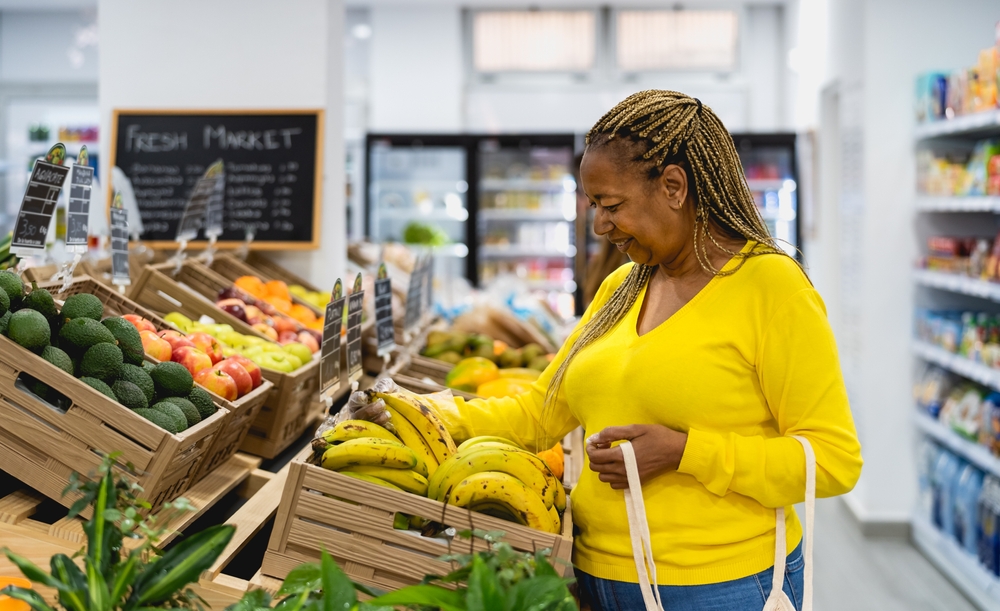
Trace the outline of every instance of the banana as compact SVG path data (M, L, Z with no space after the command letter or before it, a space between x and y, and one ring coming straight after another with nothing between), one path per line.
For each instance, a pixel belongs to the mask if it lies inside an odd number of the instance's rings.
M417 464L417 459L414 453L400 442L374 438L363 438L350 440L328 448L322 456L322 466L327 469L334 470L342 470L357 466L380 466L401 469L413 469Z
M531 461L532 455L521 451L510 451L503 449L488 447L474 446L468 450L455 454L440 468L432 479L432 484L428 488L428 495L439 500L447 498L449 490L473 473L488 472L506 473L516 478L541 497L547 509L553 506L555 492L541 471Z
M549 514L553 524L554 529L554 533L562 533L562 523L561 516L554 506L549 509Z
M313 444L315 450L319 444L319 450L324 450L331 445L335 445L352 439L367 438L376 438L394 441L400 440L383 427L364 420L346 420L339 423L334 427L325 431L317 442Z
M419 396L401 389L399 393L378 393L374 395L384 400L387 406L394 408L401 415L411 423L425 441L439 464L456 451L456 445L443 423L434 410L421 401Z
M551 517L540 496L528 488L516 478L506 473L484 472L470 475L452 489L447 502L456 506L465 507L482 502L497 502L506 505L519 522L535 529L550 533L555 532Z
M550 481L553 483L554 493L553 507L561 514L566 510L566 492L564 486L549 472Z
M394 408L386 406L391 415L391 421L398 437L417 456L418 464L415 470L422 475L429 477L437 470L439 463L423 438L414 426Z
M397 512L394 515L393 528L397 530L408 530L410 527L410 517L409 515Z
M473 446L485 443L499 443L512 446L518 449L527 451L527 450L515 442L501 437L493 436L478 436L467 439L458 446L457 450L461 451Z
M519 516L515 514L509 506L503 503L492 501L482 501L484 502L472 503L467 508L471 510L486 514L497 518L519 523L526 525L520 521Z
M344 470L339 472L343 475L382 486L389 489L402 492L402 489L389 482L373 476L353 471Z
M386 481L407 492L421 496L427 496L428 480L420 474L412 470L399 469L371 466L357 466L350 468L352 472L363 474L378 478Z

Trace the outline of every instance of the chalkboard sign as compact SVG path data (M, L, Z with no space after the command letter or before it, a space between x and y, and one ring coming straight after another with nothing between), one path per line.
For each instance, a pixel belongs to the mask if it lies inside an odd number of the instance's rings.
M248 228L255 231L253 247L263 249L306 249L318 247L322 170L323 110L256 111L252 110L198 111L118 110L114 112L111 166L118 166L132 182L144 231L140 237L154 247L174 246L180 221L196 183L213 163L221 159L225 176L224 201L222 208L222 233L218 238L220 247L237 247L244 241Z
M340 366L342 318L344 309L345 299L343 295L342 281L337 279L332 294L332 298L326 307L322 340L320 372L321 373L320 392L321 398L332 398L333 394L339 389L341 374Z
M362 289L362 277L360 272L355 279L354 290L347 299L348 309L346 338L347 342L347 357L348 377L351 382L358 381L362 375L362 345L361 328L363 312L363 303L364 293Z
M14 229L10 251L21 256L29 256L44 252L47 235L58 197L69 170L62 165L65 158L65 147L60 143L52 147L44 160L40 159L36 160L24 194Z
M83 146L71 171L70 178L70 186L65 245L70 252L87 252L89 232L89 213L94 169L88 166L89 157L86 146Z
M131 285L129 259L129 231L127 215L127 210L123 208L121 193L115 192L110 213L112 266L112 282L117 286L127 286Z
M394 327L392 313L392 295L391 280L388 276L385 263L381 263L378 268L378 273L374 284L375 298L375 310L377 345L377 356L389 355L395 347L394 336Z

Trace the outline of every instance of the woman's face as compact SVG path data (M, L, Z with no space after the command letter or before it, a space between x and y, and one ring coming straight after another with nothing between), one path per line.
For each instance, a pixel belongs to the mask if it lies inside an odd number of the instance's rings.
M679 165L668 165L660 177L650 180L637 169L622 161L627 158L618 147L623 146L612 142L596 148L588 148L584 155L581 166L581 182L592 207L596 208L594 232L607 238L634 262L650 266L671 263L693 244L694 218L693 202L688 196L687 176Z

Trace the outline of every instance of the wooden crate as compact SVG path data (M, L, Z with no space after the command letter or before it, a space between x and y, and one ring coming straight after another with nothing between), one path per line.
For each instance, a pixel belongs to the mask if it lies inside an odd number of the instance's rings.
M298 284L295 280L295 275L273 263L267 263L264 269L255 268L245 261L241 260L237 255L227 253L214 258L209 268L226 279L234 282L242 276L255 276L266 282L273 280L282 280L289 284ZM292 301L306 307L319 317L323 317L326 309L322 310L292 294Z
M320 292L333 289L322 289L317 287L307 280L299 276L276 263L265 255L255 251L250 251L245 259L245 263L268 279L280 279L291 285L296 284L302 286L310 291Z
M562 535L546 533L503 520L404 492L392 490L326 470L307 461L296 459L291 464L262 568L262 574L279 579L284 578L297 564L319 560L321 547L329 550L344 571L354 580L374 587L391 590L417 583L428 573L444 574L452 570L449 564L438 559L449 551L449 544L445 539L425 537L415 532L393 529L393 519L396 511L434 521L440 521L459 530L472 527L506 532L505 540L516 549L531 552L549 547L553 558L569 561L572 553L572 521L569 506L565 514ZM454 551L468 550L470 542L455 542ZM569 566L554 560L557 570L567 571ZM485 542L474 541L475 549L485 549Z
M262 368L263 377L273 385L239 450L267 458L274 458L311 426L322 412L323 406L317 402L319 379L318 358L289 374ZM219 323L229 324L239 333L267 338L251 326L216 307L214 298L220 289L230 286L231 282L227 281L197 262L187 260L174 278L172 262L146 267L138 281L131 286L129 297L141 305L162 314L176 310L195 321L205 315Z
M228 401L209 391L215 403L225 408L228 413L205 457L194 476L194 481L199 481L215 468L224 463L235 454L249 433L252 424L261 410L273 387L271 381L263 380L261 385L249 393L233 401ZM50 283L40 286L49 290L54 298L61 301L74 294L85 293L92 294L99 298L104 305L106 315L115 315L138 314L151 322L160 330L173 328L158 315L126 298L112 288L97 282L86 276L73 279L64 292L62 282ZM149 361L156 362L153 358L146 356Z

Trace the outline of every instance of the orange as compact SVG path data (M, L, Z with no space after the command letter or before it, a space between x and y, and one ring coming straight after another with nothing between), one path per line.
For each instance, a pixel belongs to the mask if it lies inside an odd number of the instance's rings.
M285 282L278 280L271 280L264 285L268 294L290 301L291 297L287 284Z
M266 289L264 284L259 278L252 276L242 276L235 281L235 286L243 290L252 296L263 299L266 295Z
M30 606L23 602L0 595L0 611L30 611ZM14 586L29 589L32 587L31 582L27 579L19 577L8 577L0 576L0 589L10 586Z
M562 480L564 473L565 460L564 455L564 451L561 443L558 443L550 449L539 452L536 454L544 460L553 474L557 479Z
M299 304L293 304L289 313L289 315L304 324L308 324L316 319L316 315L306 306Z

